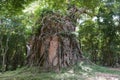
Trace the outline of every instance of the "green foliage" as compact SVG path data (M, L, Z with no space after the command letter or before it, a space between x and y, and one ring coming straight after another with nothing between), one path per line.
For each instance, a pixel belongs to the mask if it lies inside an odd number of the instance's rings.
M83 21L80 25L79 36L79 40L81 44L81 47L83 51L85 56L86 56L90 59L97 64L100 64L108 66L112 66L116 64L116 63L120 63L120 42L120 19L114 19L117 15L117 18L120 18L120 1L118 0L88 0L39 0L0 0L0 21L2 21L2 25L0 22L0 38L3 43L2 42L3 47L0 46L0 64L2 64L2 59L3 53L2 55L2 48L4 48L5 48L7 39L10 35L9 46L9 48L7 53L6 62L7 60L8 69L13 69L13 65L15 69L16 68L24 62L25 58L25 48L26 40L27 38L27 41L31 34L36 34L37 30L42 26L40 22L44 17L44 16L48 14L52 15L54 12L58 12L62 15L69 15L69 11L68 9L74 6L78 8L79 9L85 9L86 13L79 14L75 14L73 15L77 15L77 19L79 19ZM23 13L22 12L23 9L32 2L35 2L33 1L38 1L39 5L33 13L31 11L31 14ZM97 20L91 20L95 17L97 17ZM38 24L39 22L39 25L35 25ZM38 21L37 23L35 22ZM15 65L12 64L17 64Z
M25 39L25 28L21 23L21 19L15 16L13 17L3 17L1 18L0 31L0 37L1 35L0 39L1 43L0 48L1 46L0 51L1 52L0 55L1 59L0 64L1 66L2 64L3 59L2 61L3 54L2 49L4 49L4 51L7 47L8 46L8 49L6 55L4 52L5 56L5 61L7 71L8 70L16 69L18 67L23 66L25 58L26 49L25 44L26 44ZM8 40L8 44L7 43Z
M0 0L0 14L6 14L8 17L8 15L12 15L18 13L19 13L24 9L25 5L27 5L31 2L35 0Z
M120 46L119 48L120 42L119 44L120 40L120 36L119 38L120 31L120 27L119 29L120 24L119 21L119 17L120 17L118 13L120 13L120 12L115 10L115 9L119 9L119 7L115 7L116 4L118 4L118 2L113 2L109 1L107 2L103 2L104 4L100 6L99 5L98 13L97 15L93 17L91 17L87 16L88 19L84 20L85 19L80 19L84 21L80 24L79 36L80 42L82 46L82 49L85 54L85 56L86 56L91 60L97 64L101 64L107 66L117 66L115 65L120 64L119 58L120 54L119 49L120 51ZM93 20L93 18L94 18L96 17L96 20Z

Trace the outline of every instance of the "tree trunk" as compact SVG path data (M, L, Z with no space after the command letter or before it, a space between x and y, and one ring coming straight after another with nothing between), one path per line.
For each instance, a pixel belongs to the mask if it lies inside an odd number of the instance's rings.
M77 41L75 34L73 34L75 30L75 26L72 21L68 16L62 16L58 14L54 13L51 14L53 15L49 14L47 15L42 18L42 20L39 20L37 24L41 23L43 25L38 29L38 33L36 33L33 37L31 45L32 45L30 53L30 56L28 56L28 64L31 65L36 65L42 67L46 69L50 69L59 70L62 68L64 68L73 65L78 62L81 61L82 57L82 54L80 49L79 44Z
M1 40L3 40L3 36L1 37L0 42L2 55L2 72L6 71L6 65L7 67L6 62L6 56L9 46L8 48L8 44L10 36L8 34L5 45L3 45L3 41Z

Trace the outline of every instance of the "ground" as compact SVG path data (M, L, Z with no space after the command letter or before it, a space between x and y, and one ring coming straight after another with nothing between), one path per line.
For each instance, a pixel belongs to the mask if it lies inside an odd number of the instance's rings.
M80 63L79 65L75 66L65 69L64 69L59 72L53 72L49 71L49 72L39 70L39 68L35 67L30 68L26 67L21 68L14 71L8 71L4 73L0 73L0 80L120 80L120 72L119 68L108 68L95 65L84 65Z
M120 80L120 76L118 75L109 74L103 73L96 73L96 75L92 77L87 78L86 80Z

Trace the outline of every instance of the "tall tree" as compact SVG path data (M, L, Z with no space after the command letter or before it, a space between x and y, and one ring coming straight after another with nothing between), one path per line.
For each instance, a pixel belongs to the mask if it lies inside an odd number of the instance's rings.
M21 23L21 19L18 19L20 18L13 16L15 17L10 18L12 17L8 18L10 17L6 18L7 17L1 17L0 32L0 56L2 59L0 61L0 65L3 65L1 66L0 67L1 69L2 67L2 71L8 70L12 70L17 68L18 67L22 66L24 63L25 56L24 58L25 52L25 28Z
M71 0L68 2L63 0L63 3L58 0L52 0L49 2L46 0L49 3L45 3L48 5L44 7L49 9L46 10L42 9L43 10L39 12L40 17L36 23L37 28L30 44L32 45L30 54L28 57L28 64L31 65L37 65L41 67L43 67L49 69L49 68L52 69L59 70L64 67L67 67L73 65L78 62L82 60L83 59L79 44L76 37L74 33L75 32L75 28L77 23L77 19L78 19L80 14L86 13L89 14L89 11L86 10L92 10L96 7L93 5L91 7L87 8L88 4L87 4L83 1L82 1L84 5L85 4L82 8L78 8L83 5L81 4L79 0L78 2L74 0L73 1ZM92 3L93 3L93 0L89 1ZM59 3L57 6L56 3ZM64 7L65 5L67 7ZM63 9L60 8L63 7ZM64 6L63 5L64 3Z
M116 0L117 1L112 0L114 1L108 0L104 0L106 1L102 1L102 4L95 10L97 11L96 15L91 17L87 15L88 16L81 16L84 17L80 19L79 36L83 51L88 58L94 62L101 65L108 66L115 66L119 63L119 59L118 59L120 54L119 51L120 49L118 45L119 45L119 34L120 30L119 26L120 24L119 20L120 14L119 16L120 10L119 11L120 6L119 4L120 2ZM105 58L108 57L110 58Z

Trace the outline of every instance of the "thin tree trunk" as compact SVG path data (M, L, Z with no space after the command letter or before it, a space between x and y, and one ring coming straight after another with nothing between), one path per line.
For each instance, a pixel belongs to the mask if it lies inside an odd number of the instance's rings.
M9 40L10 36L7 37L5 48L4 46L2 42L3 42L2 39L3 41L3 36L1 39L0 46L1 44L1 48L2 52L1 50L3 57L2 61L3 59L2 64L2 72L6 71L6 65L7 67L6 62L6 55L9 48L8 45Z

